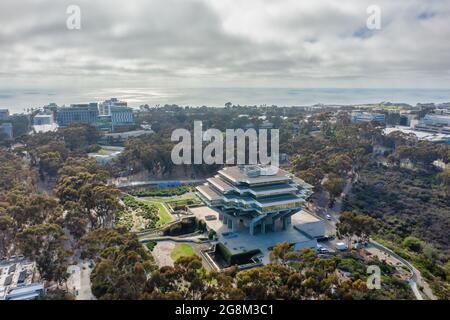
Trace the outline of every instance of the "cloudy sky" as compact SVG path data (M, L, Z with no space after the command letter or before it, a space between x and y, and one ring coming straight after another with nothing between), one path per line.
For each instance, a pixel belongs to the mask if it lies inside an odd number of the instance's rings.
M0 89L80 88L101 89L119 87L232 87L347 88L359 87L374 88L448 88L450 77L450 0L279 0L80 0L0 0ZM366 28L367 6L377 4L381 9L381 30L370 31ZM74 4L81 8L81 30L68 30L66 8Z

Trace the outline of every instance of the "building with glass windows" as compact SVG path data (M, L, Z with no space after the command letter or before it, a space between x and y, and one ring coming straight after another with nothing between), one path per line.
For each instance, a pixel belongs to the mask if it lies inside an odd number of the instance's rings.
M99 113L97 103L90 103L88 104L74 104L69 107L63 107L57 108L56 115L56 120L57 124L61 127L66 127L72 124L78 124L78 123L95 125L97 121Z
M243 166L227 167L219 171L217 175L208 179L206 184L197 187L198 195L207 205L215 209L219 214L219 218L232 232L246 228L251 235L284 230L291 224L291 216L303 208L306 200L312 193L312 186L281 169L271 166L249 165Z
M373 122L385 123L386 121L386 117L385 115L381 113L365 112L353 112L351 115L351 121L354 122Z
M133 109L128 107L119 107L115 106L110 108L111 128L112 132L121 132L131 130L135 127L135 122L134 118Z

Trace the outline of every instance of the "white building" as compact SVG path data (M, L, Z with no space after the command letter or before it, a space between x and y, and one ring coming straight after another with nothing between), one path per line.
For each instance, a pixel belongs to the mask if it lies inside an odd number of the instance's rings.
M50 113L41 112L43 113L38 113L33 119L33 124L36 125L50 125L54 123L54 119L53 114L49 112Z
M52 132L57 130L58 126L55 121L54 118L53 113L50 111L45 111L37 114L33 119L33 128L34 132L38 133L42 132Z
M23 257L17 257L5 260L0 261L0 300L32 300L37 298L45 293L44 284L39 282L35 282L36 267L36 263L29 261Z
M436 115L428 114L422 119L421 123L428 126L443 126L450 127L450 116L446 115Z
M351 121L354 122L370 122L375 121L381 123L385 123L386 119L385 115L380 113L362 112L353 112L351 115Z

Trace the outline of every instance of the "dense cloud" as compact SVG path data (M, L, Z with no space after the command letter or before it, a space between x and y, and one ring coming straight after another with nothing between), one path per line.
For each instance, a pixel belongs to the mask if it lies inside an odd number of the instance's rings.
M342 1L320 0L309 1L291 0L274 1L268 0L117 0L75 1L82 9L82 30L69 32L66 27L66 8L75 2L63 0L2 0L0 4L0 85L4 88L20 87L25 88L85 87L93 88L151 86L207 86L328 87L446 87L450 79L450 0L354 0ZM369 31L366 27L367 7L372 4L378 4L382 11L382 30Z

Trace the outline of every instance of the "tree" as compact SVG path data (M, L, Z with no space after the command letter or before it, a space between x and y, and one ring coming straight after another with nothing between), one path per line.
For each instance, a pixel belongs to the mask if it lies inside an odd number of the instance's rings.
M87 232L89 222L89 218L79 204L74 202L68 202L64 205L65 213L64 222L64 226L70 231L71 235L73 235L75 239L79 239Z
M84 124L74 124L66 128L60 129L58 133L62 136L68 148L73 151L76 150L86 148L90 145L95 144L99 138L99 134L95 126Z
M40 155L39 168L42 175L45 173L46 174L51 177L56 176L57 172L61 168L63 161L59 152L48 152Z
M54 224L44 224L40 225L32 226L17 235L20 250L25 256L31 260L36 261L38 270L41 276L48 281L54 281L61 283L66 280L68 276L67 272L68 262L71 252L65 248L65 242L68 240L64 233L63 229L59 226Z
M14 219L6 213L6 211L2 208L0 208L0 261L4 257L8 256L9 251L11 246L13 242L15 231L15 226Z
M288 255L293 253L293 246L291 245L287 242L282 242L284 243L280 243L273 247L269 254L269 259L271 263L279 263L283 264L286 263L287 259L290 256Z
M12 124L13 130L13 136L15 137L19 137L25 135L29 133L30 125L29 117L27 115L21 114L19 115L13 115L9 118Z
M355 236L364 241L368 241L371 234L373 234L377 229L377 224L376 220L369 216L364 214L360 214L353 212L342 212L339 218L339 221L336 225L338 235L348 237L348 240L350 243L351 237Z
M450 169L448 169L438 175L438 178L441 184L444 189L447 196L448 198L450 195Z
M150 256L134 234L128 233L124 229L116 230L112 230L100 229L86 234L79 242L77 246L81 251L82 258L95 259L96 265L91 275L92 291L95 296L99 299L129 299L134 300L140 298L146 284L147 280L155 269Z
M105 228L111 228L115 219L115 214L122 209L118 199L120 193L117 189L104 185L93 186L88 183L81 188L80 204L82 205L89 214L92 227L96 228L100 227Z
M420 252L422 251L424 246L423 242L419 239L415 237L411 236L410 236L408 237L407 237L403 240L402 245L412 251L416 252Z
M329 192L330 198L330 207L332 207L334 203L336 198L340 196L343 191L344 185L344 181L339 177L335 175L329 175L323 183L323 186L325 190Z

